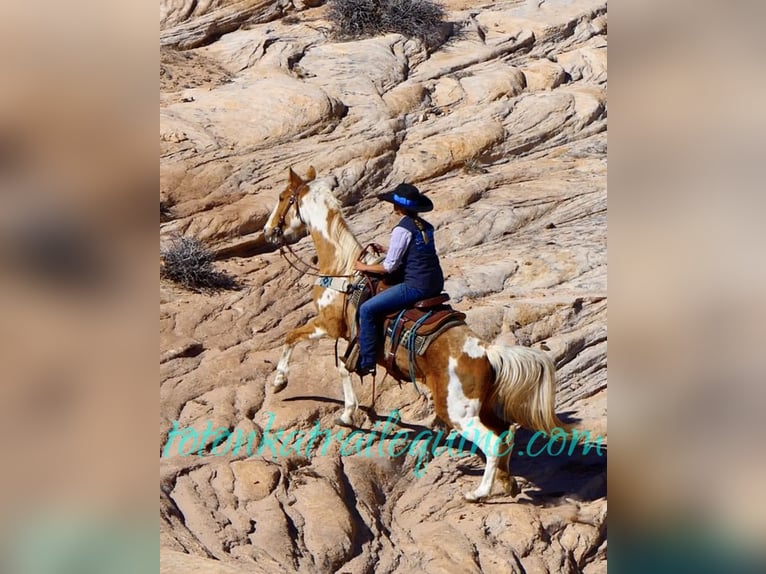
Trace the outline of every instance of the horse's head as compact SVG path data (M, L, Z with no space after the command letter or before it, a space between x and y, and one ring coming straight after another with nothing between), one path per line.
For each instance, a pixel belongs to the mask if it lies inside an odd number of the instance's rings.
M308 183L316 177L316 170L311 166L304 180L290 168L288 174L288 186L280 193L277 203L264 227L264 235L267 241L278 244L287 232L295 234L303 230L306 225L305 213L301 213L301 205L305 196L309 191Z

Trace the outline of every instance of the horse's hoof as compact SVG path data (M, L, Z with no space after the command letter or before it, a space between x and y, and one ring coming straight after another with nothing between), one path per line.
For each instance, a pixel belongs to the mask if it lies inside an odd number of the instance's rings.
M287 379L281 378L283 379L276 379L272 385L272 389L275 394L280 392L286 388L287 384Z
M506 477L508 478L501 479L501 481L504 493L512 497L516 497L521 491L518 483L514 477Z
M511 497L515 497L521 493L521 489L517 481L514 477L511 477L508 482L506 487L506 491Z
M347 428L354 428L354 425L350 423L346 423L341 417L339 417L335 419L335 423L340 426Z
M484 501L487 497L487 495L482 495L478 494L474 491L472 492L462 494L467 502L476 503Z

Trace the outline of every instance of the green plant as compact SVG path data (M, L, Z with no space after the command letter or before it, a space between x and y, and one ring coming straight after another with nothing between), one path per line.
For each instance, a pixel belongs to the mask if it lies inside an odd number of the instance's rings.
M445 11L441 5L431 0L329 0L328 5L328 16L335 26L335 33L339 38L354 39L392 32L399 33L409 37L418 37L430 46L436 45L441 37L441 29L444 22Z
M197 291L231 289L237 289L239 286L233 278L226 274L215 270L212 263L213 257L211 253L199 240L189 237L182 237L175 240L166 248L161 251L162 264L161 269L161 277L179 284L189 289Z

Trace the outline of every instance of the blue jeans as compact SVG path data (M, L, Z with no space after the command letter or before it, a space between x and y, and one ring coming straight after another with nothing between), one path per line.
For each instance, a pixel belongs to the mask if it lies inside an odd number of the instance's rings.
M363 303L359 310L360 322L359 342L360 348L360 354L358 363L359 367L368 367L376 364L376 346L378 330L385 315L401 310L422 299L432 296L431 292L407 286L403 282L387 289Z

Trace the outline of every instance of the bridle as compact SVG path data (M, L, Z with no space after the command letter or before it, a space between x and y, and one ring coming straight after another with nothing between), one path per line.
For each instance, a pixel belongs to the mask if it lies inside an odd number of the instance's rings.
M279 231L279 237L283 238L283 227L285 223L287 214L294 203L295 207L296 215L302 224L306 225L305 221L302 217L300 211L300 204L298 195L303 188L307 187L307 183L303 183L294 190L293 191L289 199L287 206L281 215L279 220L275 229Z
M293 191L289 199L288 204L281 215L275 227L280 254L289 266L303 274L318 277L329 277L348 278L354 275L329 275L318 273L319 268L301 259L299 255L295 253L289 244L284 241L284 231L283 229L290 207L295 205L296 216L303 225L307 225L300 212L300 202L299 193L305 188L309 186L304 182ZM292 255L294 261L290 260L285 253L285 249ZM303 270L294 263L297 262L304 266Z

